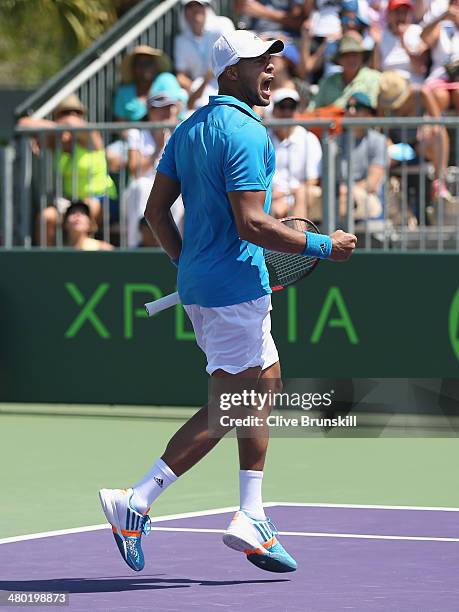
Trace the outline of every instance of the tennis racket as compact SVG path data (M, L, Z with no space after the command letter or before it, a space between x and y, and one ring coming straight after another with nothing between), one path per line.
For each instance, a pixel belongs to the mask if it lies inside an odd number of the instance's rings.
M319 258L299 254L285 253L265 250L265 261L269 275L271 289L274 292L281 290L295 283L311 274L319 262ZM145 304L145 308L147 313L150 317L157 313L174 306L180 303L179 294L175 292L159 299ZM309 220L296 217L288 217L280 220L281 222L289 227L302 233L306 232L319 233L317 226Z

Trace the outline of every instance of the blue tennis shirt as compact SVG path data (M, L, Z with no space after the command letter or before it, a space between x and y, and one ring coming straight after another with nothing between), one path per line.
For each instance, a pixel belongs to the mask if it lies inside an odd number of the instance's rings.
M259 116L247 105L233 96L211 96L209 105L198 110L187 120L177 127L167 145L157 170L180 183L185 210L185 221L183 243L178 272L178 291L183 304L196 304L206 307L220 307L256 299L271 292L262 248L240 239L227 192L240 191L266 191L264 210L269 213L271 202L271 185L275 167L274 149Z

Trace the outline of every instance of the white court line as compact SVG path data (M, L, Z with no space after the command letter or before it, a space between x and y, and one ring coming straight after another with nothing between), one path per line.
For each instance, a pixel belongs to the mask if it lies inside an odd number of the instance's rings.
M107 523L95 525L59 530L22 535L0 539L0 545L17 542L56 536L95 531L105 529L111 529L111 526ZM230 512L234 512L240 508L233 505L232 507L225 507L200 511L195 511L183 513L151 517L153 523L179 519L215 515ZM272 502L263 503L264 507L270 507L278 504Z
M333 538L364 539L393 540L422 541L449 542L459 542L459 538L438 537L418 536L379 535L375 534L348 534L336 533L314 532L302 532L280 531L277 533L282 536L318 537ZM225 533L225 530L219 529L167 527L152 527L151 531L172 532L207 533Z
M291 502L265 502L263 507L272 507L276 506L289 507L310 507L370 509L398 510L445 511L458 512L459 508L437 507L405 506L372 505L350 504L314 503ZM96 525L44 532L16 536L0 539L0 545L5 544L56 536L95 531L105 529L109 529L110 525L105 523ZM220 508L153 517L152 518L152 523L179 519L213 515L236 511L239 507L234 506Z
M314 507L337 508L366 509L400 510L421 511L459 512L459 507L419 506L407 506L385 505L346 504L322 503L285 502L272 502L274 503L264 504L264 506L269 506L298 507Z

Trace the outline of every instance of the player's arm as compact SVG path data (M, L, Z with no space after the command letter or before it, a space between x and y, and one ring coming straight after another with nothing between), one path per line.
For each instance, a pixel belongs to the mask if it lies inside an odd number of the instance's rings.
M182 246L182 239L173 219L170 209L181 193L180 183L174 180L167 175L157 171L153 186L149 196L146 208L144 215L150 228L162 247L173 261L177 261L180 255Z
M288 227L264 212L263 208L266 195L266 191L234 191L228 193L239 235L241 239L274 251L300 254L304 252L308 245L308 236ZM347 233L337 229L331 236L332 246L329 259L336 261L343 261L348 259L355 248L357 239L354 235Z
M269 182L265 172L272 159L274 152L265 132L256 123L244 125L244 130L235 130L228 138L222 159L226 190L231 205L239 235L243 239L273 251L310 255L338 260L348 259L355 247L356 237L338 230L330 238L315 234L304 234L285 226L264 211L264 205Z

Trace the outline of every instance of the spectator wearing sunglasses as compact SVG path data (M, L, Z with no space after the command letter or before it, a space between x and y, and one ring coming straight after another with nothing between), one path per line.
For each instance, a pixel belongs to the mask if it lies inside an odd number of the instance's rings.
M341 182L339 187L340 203L340 212L343 216L347 209L347 184L349 173L351 174L352 186L352 203L355 222L380 220L384 218L383 195L383 184L388 157L388 141L384 135L374 130L363 127L353 127L354 144L350 161L343 152L340 173ZM376 115L376 107L365 92L356 92L349 98L345 109L348 118L370 119ZM341 140L341 147L345 149L345 135Z
M271 214L276 217L294 216L316 218L320 213L320 195L319 178L321 173L322 151L319 139L313 134L300 126L293 125L288 127L273 127L270 134L276 157L276 168L273 180L273 196L271 210ZM300 99L299 94L293 89L278 89L272 93L273 111L272 115L273 119L293 119L295 115Z

